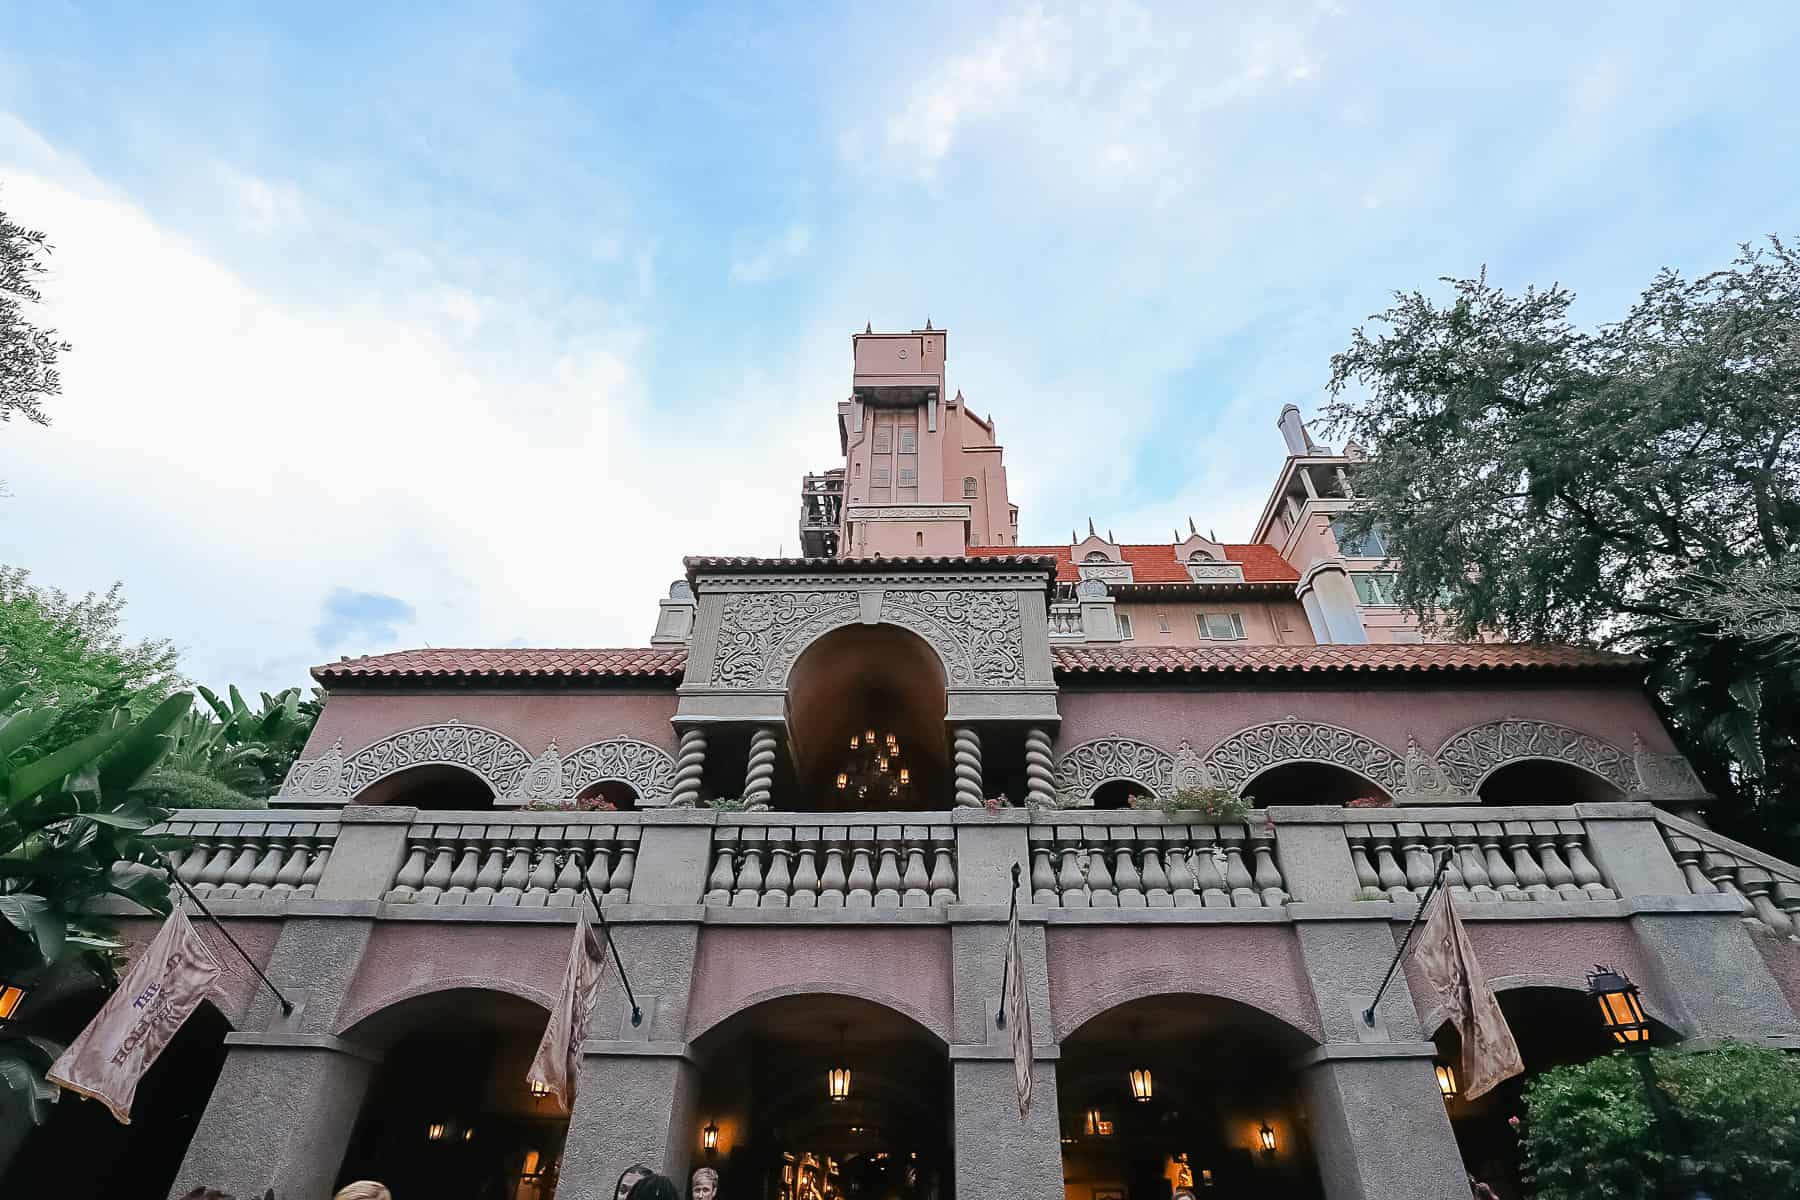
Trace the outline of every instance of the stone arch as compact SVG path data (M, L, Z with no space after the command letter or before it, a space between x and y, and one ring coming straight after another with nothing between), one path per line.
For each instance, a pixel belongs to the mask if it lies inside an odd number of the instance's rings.
M1077 1035L1088 1023L1114 1010L1141 1000L1178 997L1195 997L1224 1001L1247 1008L1280 1028L1297 1042L1310 1047L1322 1044L1325 1037L1315 1015L1297 1001L1290 1007L1247 979L1241 988L1200 988L1172 985L1167 972L1154 967L1128 971L1113 977L1114 986L1084 995L1078 1004L1057 1009L1054 1025L1058 1043Z
M482 779L497 797L510 795L533 760L513 738L482 726L452 722L420 726L394 733L346 755L340 738L320 759L297 761L290 770L278 798L285 800L353 800L372 785L393 774L420 766L451 766L463 768Z
M770 1002L810 996L831 996L863 1001L885 1008L910 1021L929 1036L934 1045L947 1050L950 1043L950 1032L946 1024L907 1000L886 992L873 992L868 985L854 986L818 981L799 981L765 989L737 998L726 1008L715 1014L707 1014L703 1024L689 1030L687 1040L692 1044L698 1044L737 1017Z
M751 592L729 595L722 612L710 682L726 686L785 688L793 664L815 640L843 626L856 623L895 625L919 636L937 653L951 686L1003 685L1024 682L1020 600L1012 591L965 588L923 589L888 588L878 595L853 591Z
M1117 735L1089 740L1073 746L1058 759L1055 778L1057 794L1077 798L1084 804L1091 803L1094 793L1105 784L1120 781L1137 783L1157 796L1168 796L1174 785L1176 761L1174 756L1158 747L1135 739Z
M1216 784L1239 793L1259 775L1270 768L1291 763L1315 762L1350 770L1394 796L1406 787L1406 766L1404 757L1364 734L1336 725L1291 718L1248 727L1228 736L1207 752L1202 761L1209 778Z
M1509 718L1482 723L1465 729L1447 738L1434 757L1444 777L1455 787L1473 795L1491 772L1510 763L1535 759L1563 763L1588 771L1628 795L1637 788L1637 774L1632 754L1600 738L1558 723L1531 719Z
M390 1019L407 1017L406 1010L417 1007L416 1002L453 992L483 992L500 994L535 1005L549 1015L556 997L538 988L491 974L487 975L445 976L414 983L364 1004L338 1021L333 1035L357 1043L369 1040L381 1041L385 1033L381 1027Z
M666 804L673 789L675 765L673 757L656 745L626 736L592 742L564 756L554 741L519 775L507 799L522 802L573 797L599 783L622 783L633 789L640 804Z

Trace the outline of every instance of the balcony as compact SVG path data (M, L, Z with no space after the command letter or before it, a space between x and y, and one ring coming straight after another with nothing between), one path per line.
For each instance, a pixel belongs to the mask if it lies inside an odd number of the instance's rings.
M809 474L803 478L799 531L803 557L835 557L838 552L838 538L841 527L845 479L840 469L818 474Z

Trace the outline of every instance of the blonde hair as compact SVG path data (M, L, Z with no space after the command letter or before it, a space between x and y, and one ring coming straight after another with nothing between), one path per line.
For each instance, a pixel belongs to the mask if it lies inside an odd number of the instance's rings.
M392 1200L392 1192L379 1182L365 1180L351 1183L338 1191L333 1200Z

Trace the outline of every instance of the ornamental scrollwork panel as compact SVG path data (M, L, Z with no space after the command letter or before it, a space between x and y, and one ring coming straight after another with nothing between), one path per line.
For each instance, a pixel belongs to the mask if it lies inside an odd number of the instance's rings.
M622 782L633 788L640 802L666 803L674 784L675 762L669 754L653 744L629 738L616 738L585 746L569 755L562 763L561 786L563 796L575 796L594 784L606 782Z
M1124 737L1107 737L1082 743L1065 752L1058 761L1056 772L1056 790L1059 795L1085 801L1103 784L1119 780L1129 780L1138 783L1158 797L1170 794L1176 769L1176 760L1168 752L1150 744Z
M881 619L911 629L935 646L946 663L951 685L1003 686L1024 682L1025 672L1019 595L1004 591L961 589L927 590L894 590L884 592Z
M1656 755L1647 749L1638 735L1633 736L1633 763L1637 778L1637 792L1644 796L1664 801L1701 800L1709 798L1710 793L1687 759L1682 754Z
M1510 762L1533 759L1557 761L1580 767L1614 784L1622 793L1631 793L1638 783L1636 766L1626 751L1591 735L1554 722L1507 718L1475 726L1450 737L1439 750L1435 758L1450 782L1471 793L1479 782L1495 768Z
M379 779L421 765L453 765L467 769L487 782L497 796L510 794L532 761L521 746L506 735L478 726L454 722L400 731L346 756L339 742L328 754L313 762L296 762L279 795L291 799L352 799Z
M803 630L820 632L855 619L860 604L855 592L812 591L808 592L738 592L727 597L722 614L710 682L722 686L751 687L784 679L785 667L777 671L777 650Z
M1393 795L1405 788L1405 764L1401 757L1369 737L1336 725L1290 719L1257 725L1230 735L1206 754L1203 764L1217 785L1240 791L1257 775L1271 767L1290 762L1320 762L1342 767L1372 780Z

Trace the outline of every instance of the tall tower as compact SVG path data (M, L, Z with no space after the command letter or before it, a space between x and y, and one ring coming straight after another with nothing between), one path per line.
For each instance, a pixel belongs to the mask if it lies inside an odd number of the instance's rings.
M803 552L809 556L882 557L962 555L969 546L1017 544L1017 510L1008 499L1002 447L996 441L994 423L970 413L960 393L945 398L946 331L931 328L929 320L925 329L901 333L853 334L853 375L850 396L837 405L843 466L804 479L800 530Z

